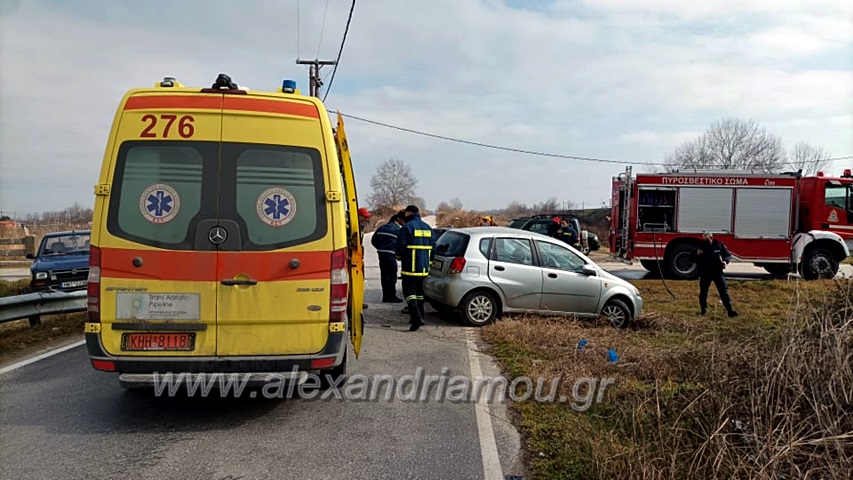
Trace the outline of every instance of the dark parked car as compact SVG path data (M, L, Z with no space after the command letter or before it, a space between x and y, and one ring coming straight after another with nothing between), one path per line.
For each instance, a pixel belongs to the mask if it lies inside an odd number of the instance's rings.
M447 228L439 228L435 227L437 228L432 228L433 234L434 237L436 241L449 229Z
M513 219L508 225L509 228L515 228L534 232L547 235L549 225L554 222L552 218L559 215L549 215L538 215L530 217L525 217ZM580 235L584 253L599 250L601 245L598 236L594 233L585 230L581 230Z
M28 258L34 259L31 269L31 286L34 291L51 290L71 291L86 289L89 269L90 231L85 231L69 231L51 233L44 236L35 255L27 254Z

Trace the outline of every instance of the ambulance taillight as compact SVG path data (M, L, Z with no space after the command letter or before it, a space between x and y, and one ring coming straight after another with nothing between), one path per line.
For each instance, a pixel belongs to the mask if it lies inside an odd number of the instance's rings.
M101 252L99 247L91 246L89 253L89 274L87 284L87 310L88 322L93 323L100 323L100 306Z

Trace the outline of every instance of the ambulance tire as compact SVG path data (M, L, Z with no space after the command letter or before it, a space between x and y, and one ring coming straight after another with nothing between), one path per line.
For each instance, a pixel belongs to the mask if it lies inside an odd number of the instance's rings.
M832 252L823 248L817 247L809 249L804 253L802 262L800 265L802 277L807 280L826 279L830 279L835 277L838 271L839 267L838 261L834 258Z
M664 267L668 277L681 280L695 280L698 276L698 264L694 261L690 264L690 258L694 256L697 249L696 245L689 243L680 243L671 248L666 254Z

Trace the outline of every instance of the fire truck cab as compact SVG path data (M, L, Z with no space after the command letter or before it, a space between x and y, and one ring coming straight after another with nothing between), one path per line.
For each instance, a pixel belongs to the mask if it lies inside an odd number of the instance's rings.
M848 257L853 246L853 175L847 169L841 177L829 177L820 172L815 176L804 177L799 173L769 174L723 170L638 174L633 177L630 166L625 173L613 178L611 206L611 254L623 260L638 260L647 269L669 278L694 279L699 275L694 255L704 231L711 232L729 248L734 261L753 263L774 275L799 274L806 279L831 278L836 275L841 261Z

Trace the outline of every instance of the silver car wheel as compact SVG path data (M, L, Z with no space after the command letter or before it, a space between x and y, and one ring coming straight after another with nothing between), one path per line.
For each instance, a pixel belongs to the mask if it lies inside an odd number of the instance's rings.
M492 316L494 309L494 305L491 299L484 295L477 295L468 302L467 311L469 318L474 321L480 323L488 321Z
M620 299L612 299L601 309L601 316L607 319L611 326L618 328L623 328L627 326L630 321L628 307Z

